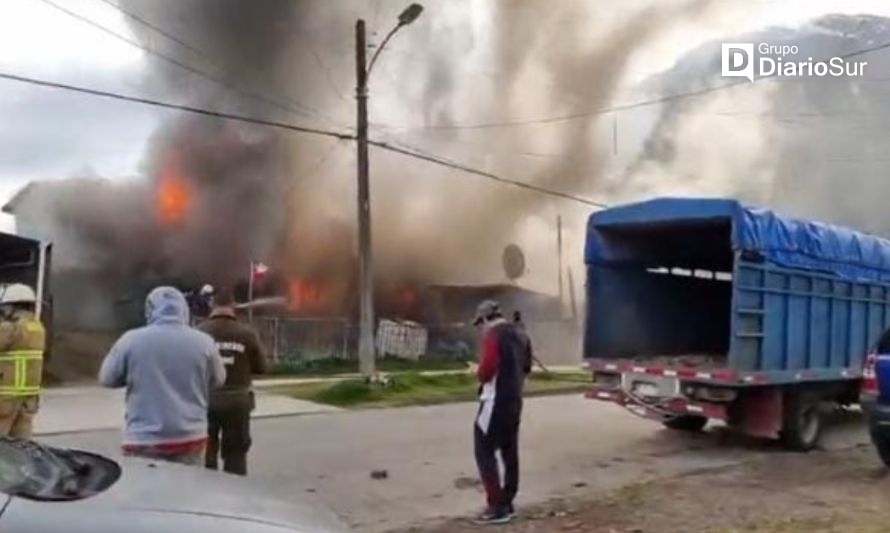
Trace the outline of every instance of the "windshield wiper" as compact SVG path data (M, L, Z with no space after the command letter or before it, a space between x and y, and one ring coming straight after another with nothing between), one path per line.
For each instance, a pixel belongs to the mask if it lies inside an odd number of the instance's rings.
M64 463L68 471L61 476L57 485L61 493L70 497L76 497L80 495L82 485L81 480L90 476L93 470L92 466L82 460L73 453L65 450L54 450L55 457Z
M17 488L13 489L10 493L17 496L47 500L68 500L77 498L80 491L81 479L91 473L91 467L77 458L73 453L63 450L58 450L30 441L11 439L2 439L4 444L20 451L34 467L20 470L24 478Z

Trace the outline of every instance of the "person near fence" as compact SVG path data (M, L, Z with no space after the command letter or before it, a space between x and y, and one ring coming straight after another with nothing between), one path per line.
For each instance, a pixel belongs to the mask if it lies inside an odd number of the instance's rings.
M525 376L530 370L530 354L525 336L514 323L505 320L496 301L486 300L479 305L474 323L480 330L480 356L477 372L480 404L474 423L474 439L475 457L486 496L486 508L476 521L482 524L497 524L509 522L515 515L514 502L519 486L519 458L518 441L522 407L522 398ZM499 469L497 455L499 451L504 468L503 477Z
M216 291L209 319L198 327L214 339L226 365L227 377L223 386L211 392L208 416L208 442L205 465L209 469L218 470L219 457L222 456L224 472L240 475L247 475L247 455L251 445L250 424L251 411L256 407L251 387L253 374L264 374L267 369L267 360L264 348L255 329L237 320L232 292L226 289Z
M127 332L116 341L103 361L99 374L99 383L108 388L126 388L126 423L123 440L123 454L199 466L203 464L207 435L207 411L210 388L224 384L225 370L215 342L210 336L189 326L189 311L184 295L174 287L158 287L151 291L146 300L145 308L147 325Z

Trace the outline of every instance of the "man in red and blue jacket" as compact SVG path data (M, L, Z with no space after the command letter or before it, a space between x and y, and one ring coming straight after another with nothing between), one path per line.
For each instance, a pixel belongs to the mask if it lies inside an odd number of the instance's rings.
M515 325L504 319L497 302L489 300L481 303L478 309L475 323L481 330L480 356L477 375L480 384L479 393L480 405L474 425L475 457L486 495L487 508L478 519L479 523L505 523L510 521L514 515L513 501L518 491L519 481L518 437L521 417L523 389L525 377L531 370L531 346L527 336ZM496 454L499 450L504 466L503 484Z

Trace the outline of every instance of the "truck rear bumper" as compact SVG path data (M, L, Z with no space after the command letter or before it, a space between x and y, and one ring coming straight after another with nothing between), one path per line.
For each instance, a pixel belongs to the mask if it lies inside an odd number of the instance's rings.
M587 398L615 403L624 407L636 415L661 422L676 416L697 416L727 421L728 417L728 405L699 402L694 402L682 397L667 398L654 400L650 403L638 399L628 394L622 389L610 389L595 387L586 394Z
M745 386L752 387L770 385L785 385L816 382L861 380L863 371L859 368L846 368L842 367L794 370L742 372L729 368L678 368L641 363L625 360L618 360L595 358L588 358L584 361L588 369L594 372L603 372L623 374L628 373L644 373L658 376L677 377L685 381L728 386Z

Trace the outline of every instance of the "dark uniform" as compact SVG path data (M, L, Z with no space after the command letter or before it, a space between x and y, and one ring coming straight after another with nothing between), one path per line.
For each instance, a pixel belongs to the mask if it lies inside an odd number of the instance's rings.
M225 471L233 474L246 475L247 469L246 455L251 445L250 426L250 414L255 405L252 389L252 374L265 374L267 362L263 347L255 330L251 327L238 321L231 311L216 309L210 314L210 318L200 325L199 329L211 335L216 342L226 368L226 383L211 392L208 419L209 438L207 447L206 467L214 470L218 468L218 456L222 456Z

